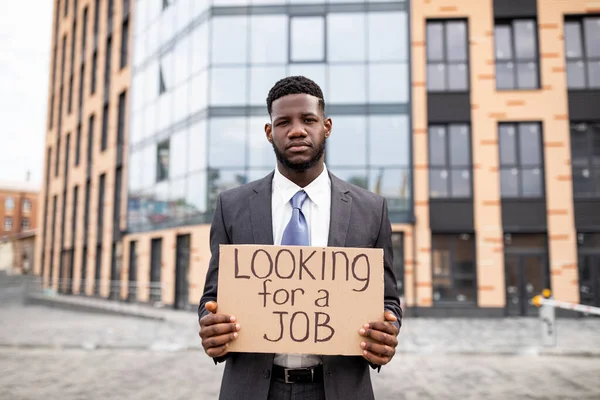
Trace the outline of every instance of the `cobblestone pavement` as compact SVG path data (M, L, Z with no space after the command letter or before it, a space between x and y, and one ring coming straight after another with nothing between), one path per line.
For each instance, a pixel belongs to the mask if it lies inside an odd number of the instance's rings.
M3 349L0 354L0 399L20 400L41 398L70 400L125 399L163 400L194 399L208 400L217 398L223 368L212 363L204 354L196 350L175 352L121 350L25 350ZM483 355L479 356L457 355L398 355L391 364L383 368L380 374L372 373L377 400L426 399L596 399L600 397L600 363L594 358Z

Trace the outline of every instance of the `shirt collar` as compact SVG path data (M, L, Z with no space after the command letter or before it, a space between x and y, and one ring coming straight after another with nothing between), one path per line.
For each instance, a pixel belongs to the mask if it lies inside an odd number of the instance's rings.
M300 190L304 190L308 195L311 201L320 207L325 205L331 193L331 183L327 169L325 165L321 174L307 186L302 188L281 174L276 166L273 181L273 194L279 198L279 202L282 204L288 203L295 194Z

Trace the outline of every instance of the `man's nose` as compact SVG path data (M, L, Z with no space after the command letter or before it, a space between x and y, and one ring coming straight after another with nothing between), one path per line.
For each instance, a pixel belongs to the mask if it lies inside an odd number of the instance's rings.
M288 134L288 137L294 138L295 137L303 137L307 136L307 133L305 127L299 122L294 122L292 125L290 130Z

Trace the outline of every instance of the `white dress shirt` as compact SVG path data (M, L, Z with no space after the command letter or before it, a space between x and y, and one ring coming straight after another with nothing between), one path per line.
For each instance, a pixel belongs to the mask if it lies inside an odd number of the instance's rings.
M291 199L298 191L304 190L309 197L303 202L302 211L306 219L309 230L309 242L310 246L326 247L328 245L331 204L331 182L325 165L322 173L306 187L302 188L283 176L276 167L272 183L272 217L274 245L280 245L284 231L292 215ZM321 357L314 355L276 354L274 362L278 365L289 368L300 368L318 365L321 361Z

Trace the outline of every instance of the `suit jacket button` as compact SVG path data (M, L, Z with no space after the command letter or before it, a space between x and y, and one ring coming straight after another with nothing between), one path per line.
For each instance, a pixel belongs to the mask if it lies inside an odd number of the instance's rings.
M333 375L332 374L332 372L333 371L330 370L326 371L326 375L329 376Z
M270 371L266 369L264 370L263 371L263 375L265 379L269 379L270 377Z

